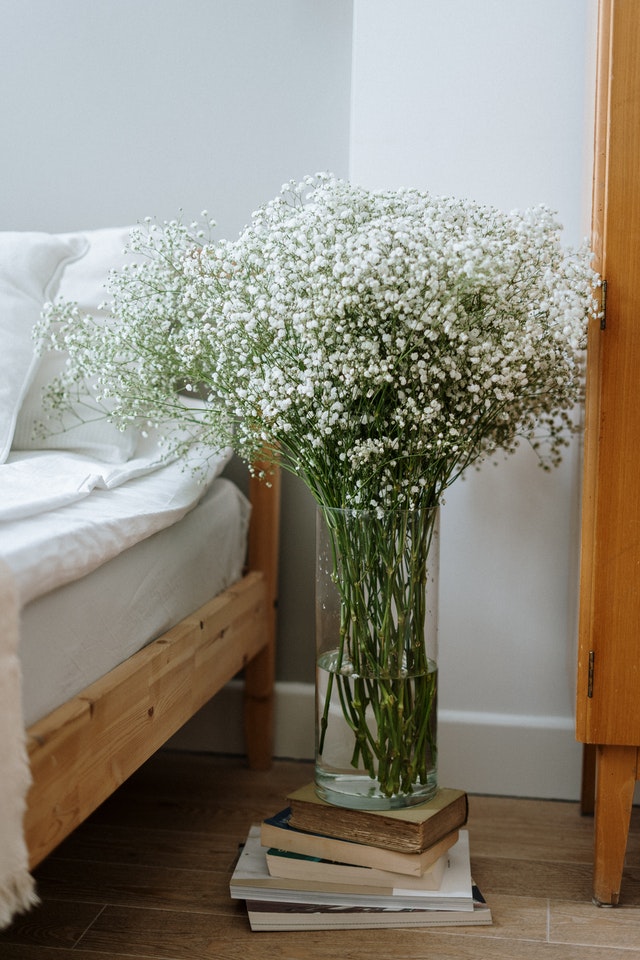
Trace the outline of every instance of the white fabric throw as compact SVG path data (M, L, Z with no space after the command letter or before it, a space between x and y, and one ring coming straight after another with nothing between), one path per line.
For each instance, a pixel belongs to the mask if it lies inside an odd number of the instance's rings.
M25 743L22 717L21 676L18 655L19 629L19 604L13 576L7 565L0 561L0 731L0 769L2 773L0 780L0 928L7 927L15 914L26 910L38 902L33 879L28 870L28 855L23 833L23 817L26 806L26 798L31 779Z
M162 461L157 449L141 445L140 456L123 464L109 464L66 451L14 451L0 467L0 929L10 923L12 916L38 902L28 864L28 854L23 833L23 820L31 777L25 741L19 637L22 609L31 599L83 576L132 545L179 520L200 501L212 480L221 472L231 452L226 450L199 463L197 450L189 460ZM195 476L190 467L202 466L202 475Z

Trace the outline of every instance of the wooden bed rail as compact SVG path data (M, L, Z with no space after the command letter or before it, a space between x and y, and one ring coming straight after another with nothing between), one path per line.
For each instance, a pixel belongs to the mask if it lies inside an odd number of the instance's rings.
M273 705L279 512L279 473L275 471L270 485L254 480L251 484L252 516L248 554L249 572L239 581L27 730L27 745L33 782L27 800L24 828L32 869L234 676L244 669L246 694L245 705L245 731L249 764L263 770L271 764L273 733Z

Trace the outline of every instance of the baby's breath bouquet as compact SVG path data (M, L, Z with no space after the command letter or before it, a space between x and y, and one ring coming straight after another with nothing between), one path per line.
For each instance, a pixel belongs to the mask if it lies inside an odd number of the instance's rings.
M112 324L93 323L69 303L49 307L40 330L46 342L70 351L67 373L51 390L51 404L61 406L85 377L97 377L101 397L116 420L158 423L178 417L193 427L191 439L220 447L229 443L249 462L270 456L304 481L327 519L333 579L341 601L340 626L319 726L320 754L331 718L328 701L336 694L353 739L351 764L364 769L381 797L411 795L428 777L425 749L433 761L434 670L424 650L426 567L438 506L447 487L468 468L501 451L512 452L523 438L533 445L544 468L557 464L574 426L572 417L581 389L581 361L587 317L593 309L593 277L588 250L565 251L556 219L546 207L509 215L489 207L412 190L372 192L325 175L286 185L278 197L257 211L237 239L214 242L196 229L177 223L143 225L134 232L130 246L140 259L110 278ZM204 412L195 417L179 392L203 397ZM365 528L351 522L363 510L374 520Z

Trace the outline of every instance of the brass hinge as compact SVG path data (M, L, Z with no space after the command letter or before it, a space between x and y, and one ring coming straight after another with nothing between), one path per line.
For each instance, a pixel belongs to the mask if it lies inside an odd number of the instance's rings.
M606 327L606 313L607 291L607 281L603 279L601 284L602 290L601 300L600 323L600 329L605 331Z
M592 698L593 694L594 661L595 657L595 653L593 650L589 652L588 669L588 685L587 694L588 698Z

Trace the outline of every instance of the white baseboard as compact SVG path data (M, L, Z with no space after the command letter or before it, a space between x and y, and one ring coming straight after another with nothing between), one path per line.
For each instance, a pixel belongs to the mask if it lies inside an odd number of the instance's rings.
M553 717L548 718L523 715L484 714L442 710L439 715L438 732L439 778L441 783L461 784L466 792L547 799L578 800L580 795L582 747L575 739L573 718Z
M465 712L445 710L438 712L439 782L459 787L473 793L553 799L578 800L580 791L582 747L575 741L573 720L569 718ZM245 749L242 731L242 683L233 681L202 709L170 742L171 748L210 752L243 753ZM312 760L314 752L314 689L312 684L278 683L276 689L275 735L274 753L276 757Z

